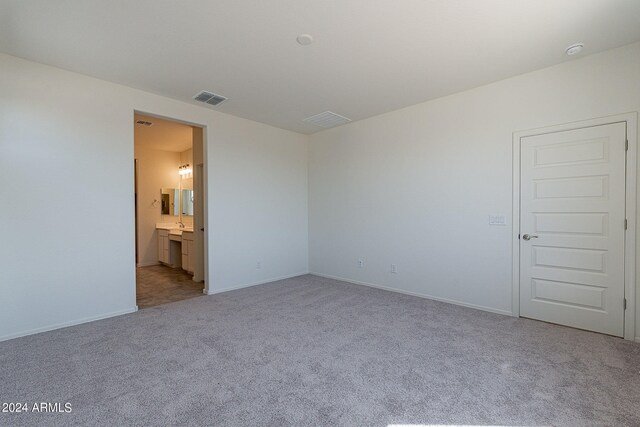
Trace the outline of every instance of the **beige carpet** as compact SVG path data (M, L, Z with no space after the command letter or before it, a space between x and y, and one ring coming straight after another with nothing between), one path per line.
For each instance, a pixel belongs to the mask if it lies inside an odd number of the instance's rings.
M132 314L0 343L0 397L3 402L70 402L73 412L65 414L40 413L0 414L0 425L97 425L195 425L281 426L356 425L385 427L390 424L640 426L640 345L611 337L524 319L518 319L311 276L303 276L266 285L154 307Z

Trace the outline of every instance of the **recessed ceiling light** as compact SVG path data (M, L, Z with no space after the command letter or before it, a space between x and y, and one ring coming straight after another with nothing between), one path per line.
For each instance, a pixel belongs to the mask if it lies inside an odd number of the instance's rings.
M577 43L570 46L566 49L566 53L569 57L570 56L580 53L583 49L585 44L581 43Z
M313 42L313 38L311 35L307 34L301 34L297 36L297 39L296 39L299 44L304 46L309 45Z

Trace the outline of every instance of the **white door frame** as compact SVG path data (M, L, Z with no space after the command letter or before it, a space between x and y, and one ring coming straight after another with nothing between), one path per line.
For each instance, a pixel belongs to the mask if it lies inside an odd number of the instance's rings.
M522 131L513 132L513 175L512 260L512 314L516 317L520 317L520 243L519 239L520 229L520 185L521 139L525 137L621 122L626 122L628 145L626 160L626 176L625 215L628 221L628 227L625 236L625 282L624 287L627 306L624 315L624 339L635 340L636 284L636 201L638 128L637 130L638 112L623 114Z

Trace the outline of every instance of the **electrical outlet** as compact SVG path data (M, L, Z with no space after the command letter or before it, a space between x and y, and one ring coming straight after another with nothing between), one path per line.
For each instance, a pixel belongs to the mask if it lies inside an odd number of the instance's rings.
M391 273L396 274L397 274L397 265L395 264L391 264Z
M256 264L256 269L261 269L261 261L257 261Z
M364 261L360 259L359 261L358 259L358 268L363 268L364 264Z

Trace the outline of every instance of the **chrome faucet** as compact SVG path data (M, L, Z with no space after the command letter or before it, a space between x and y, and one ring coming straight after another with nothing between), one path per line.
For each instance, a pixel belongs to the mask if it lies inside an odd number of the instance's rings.
M181 228L185 228L185 226L183 222L182 221L178 221L178 223L180 227Z

